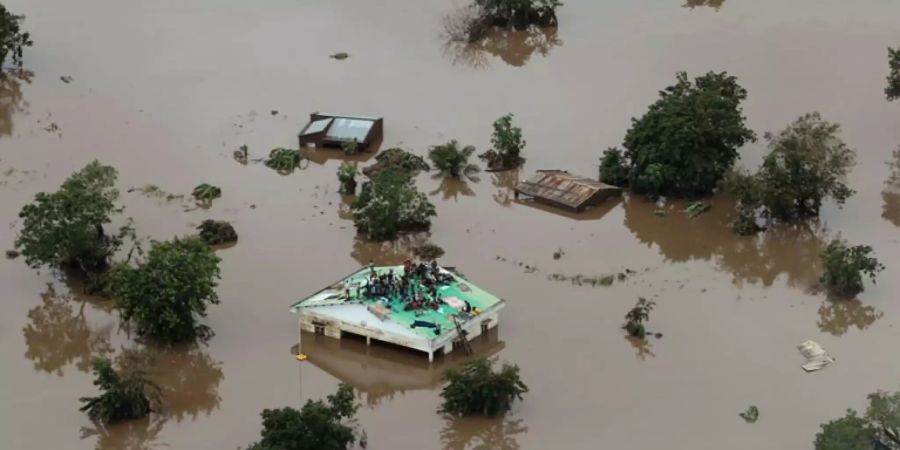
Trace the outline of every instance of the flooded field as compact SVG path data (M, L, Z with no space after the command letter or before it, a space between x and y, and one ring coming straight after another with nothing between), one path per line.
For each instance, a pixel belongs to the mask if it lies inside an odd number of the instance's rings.
M323 397L344 380L360 390L360 420L372 449L556 448L587 449L810 449L819 424L865 405L867 392L900 388L900 276L900 188L889 186L891 152L900 145L900 105L884 100L887 46L900 44L900 4L886 0L842 1L694 0L611 1L569 0L559 11L560 28L553 32L496 36L474 49L448 45L441 35L441 17L453 8L451 0L334 1L134 0L10 0L6 7L23 15L36 44L25 53L26 80L0 85L0 246L12 249L20 207L94 158L118 168L122 200L140 235L159 239L188 234L206 217L232 221L241 237L238 245L220 251L222 279L206 322L217 334L207 345L162 349L134 343L108 301L83 297L47 272L29 269L21 259L0 260L0 399L0 435L5 449L228 449L258 440L261 410ZM493 120L512 111L527 140L527 163L518 173L482 174L477 182L451 183L423 174L416 181L438 208L430 239L448 252L441 263L457 267L480 286L507 300L498 331L475 345L479 351L519 365L531 392L502 420L448 419L438 414L441 369L456 362L452 357L429 367L419 355L307 336L300 348L312 358L300 364L291 355L299 333L288 305L365 263L402 261L412 239L382 246L357 239L335 176L341 153L318 158L291 176L281 176L261 164L238 165L231 152L246 144L253 159L276 147L296 147L297 133L314 111L384 116L384 147L402 146L424 156L428 146L454 139L486 150ZM620 144L632 116L639 116L681 69L693 74L726 69L748 90L747 124L761 135L813 110L843 125L843 138L859 155L849 183L857 192L842 209L828 203L818 223L773 230L756 238L737 238L729 228L731 209L726 199L714 199L711 212L692 219L677 210L658 218L653 205L637 197L610 203L580 218L513 201L513 181L540 168L566 169L593 177L603 148ZM156 360L152 375L167 393L167 414L99 430L78 408L78 397L93 394L90 357L124 352ZM887 269L855 301L834 303L815 291L822 243L837 235L872 246ZM649 325L664 337L639 346L623 337L622 317L640 295L658 301ZM185 194L202 181L223 187L223 196L207 211L127 189L152 184L167 192ZM818 340L838 361L821 372L806 374L795 346L806 339ZM593 276L627 270L637 273L606 288L551 279L552 274ZM740 163L755 168L765 148L761 143L744 146ZM760 409L760 421L749 425L737 416L752 403ZM348 52L346 60L328 58L335 52Z

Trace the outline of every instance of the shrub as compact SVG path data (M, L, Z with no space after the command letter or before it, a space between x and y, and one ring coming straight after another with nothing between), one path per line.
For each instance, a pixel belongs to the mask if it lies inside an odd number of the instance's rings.
M356 190L357 183L355 178L358 172L357 166L355 163L343 162L339 167L337 174L338 179L341 184L340 192L347 195L354 195Z
M360 146L358 141L354 138L350 140L346 140L341 143L341 148L343 152L347 155L351 155L356 154L359 150Z
M286 148L275 148L270 151L268 158L264 162L267 167L274 169L280 174L284 175L292 173L300 164L301 158L299 151Z
M496 120L493 125L493 132L491 140L493 147L493 152L488 152L480 156L488 161L491 169L500 170L514 168L522 163L521 152L527 142L523 139L521 128L513 126L512 122L513 118L513 114L508 114Z
M649 319L649 314L655 306L655 301L649 301L644 298L639 298L637 303L625 316L626 322L623 328L633 337L642 339L646 336L646 331L643 323Z
M215 245L231 243L238 241L238 236L233 226L229 222L206 219L196 228L200 231L199 237L209 245Z
M0 4L0 66L6 63L7 58L11 57L14 66L21 68L22 66L23 48L33 46L29 33L21 30L20 26L25 17L21 15L15 15L9 12L4 5Z
M900 47L896 48L898 49L888 48L889 66L890 71L887 80L887 86L885 89L886 98L890 101L900 98Z
M863 275L868 276L873 283L875 280L876 274L884 269L875 257L869 255L874 251L871 247L861 245L850 247L842 240L836 239L830 242L823 251L821 256L824 268L824 272L820 280L831 294L842 297L852 297L864 290L863 281Z
M444 377L447 384L442 390L441 395L444 401L440 412L449 414L466 416L475 415L495 416L507 412L511 407L513 402L517 399L521 400L524 393L528 392L528 388L520 379L518 366L504 363L499 371L492 371L493 361L485 358L478 358L459 368L450 369L445 372Z
M431 224L430 218L437 215L434 206L430 203L425 195L417 190L411 178L388 171L379 174L369 182L364 183L360 194L351 206L355 226L359 232L375 240L392 240L401 232L427 230Z
M126 373L118 372L113 368L112 363L108 358L98 358L93 361L94 384L103 392L97 397L82 397L78 400L84 404L79 410L87 413L91 420L107 423L114 423L119 421L142 418L154 411L153 405L159 402L159 387L145 378L144 372L134 371Z
M384 172L389 171L402 175L413 177L421 171L429 171L430 167L422 157L415 155L400 148L391 148L378 153L375 157L376 162L373 164L364 168L363 173L368 177L373 178Z
M450 177L459 178L463 175L470 176L480 170L477 166L468 162L468 158L475 152L475 146L466 146L460 150L459 144L456 140L452 140L445 144L431 147L428 155L436 169L442 173Z
M817 433L814 444L816 450L873 450L875 440L875 432L865 419L858 416L854 410L848 408L846 416L821 425L822 431Z
M629 171L628 164L621 150L615 147L610 147L604 151L603 155L600 159L599 178L600 181L611 185L621 187L628 186L628 181Z
M198 203L204 206L210 206L214 199L221 197L222 191L219 187L211 185L207 183L202 183L194 188L192 195Z

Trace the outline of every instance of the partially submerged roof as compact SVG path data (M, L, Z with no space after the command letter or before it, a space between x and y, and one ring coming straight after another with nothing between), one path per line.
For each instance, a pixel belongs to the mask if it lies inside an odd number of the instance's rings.
M312 113L309 121L299 133L301 147L310 144L328 146L340 146L343 142L356 141L365 151L370 144L381 140L384 121L380 118Z
M532 177L516 184L515 191L519 194L526 195L545 202L573 210L580 211L590 206L595 206L607 198L621 194L622 189L618 187L609 185L592 179L571 174L567 171L555 170L539 170Z

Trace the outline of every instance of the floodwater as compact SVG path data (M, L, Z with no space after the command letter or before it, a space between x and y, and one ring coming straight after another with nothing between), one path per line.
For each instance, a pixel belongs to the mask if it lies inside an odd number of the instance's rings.
M348 1L124 0L9 0L6 7L25 16L36 45L24 57L29 77L0 86L0 191L0 244L9 249L19 226L16 213L37 191L55 189L68 174L95 158L119 168L123 203L143 236L160 239L186 234L204 218L232 220L241 236L238 245L222 250L221 304L211 307L207 322L217 334L207 345L162 349L139 344L121 328L109 302L80 296L48 272L28 269L22 260L0 260L0 368L0 435L5 449L236 448L258 439L260 410L323 397L344 380L358 389L370 449L548 448L809 449L819 424L864 404L867 392L900 388L900 303L893 293L900 289L900 187L891 183L891 152L900 145L900 105L884 100L887 46L900 44L900 4L892 0L690 1L569 0L559 12L559 31L496 36L472 49L447 45L441 36L441 17L454 7L448 0ZM512 111L527 140L525 167L518 173L482 174L478 181L444 182L424 173L417 180L438 208L431 239L448 251L443 264L456 266L482 287L508 300L498 332L477 345L480 352L517 363L531 391L506 417L494 420L445 418L438 414L441 369L458 362L454 357L430 367L408 353L307 337L300 347L312 357L301 364L292 357L298 331L289 304L366 262L402 259L415 237L386 246L357 240L335 177L341 155L317 156L304 170L282 177L260 164L239 165L231 153L246 143L253 158L296 142L296 133L314 110L385 117L385 146L403 146L423 155L428 146L452 139L486 149L493 119ZM540 168L559 168L594 176L601 149L620 143L631 117L640 114L678 71L728 70L750 93L744 109L751 127L762 134L814 109L843 125L843 138L860 156L849 182L857 192L843 208L827 204L819 222L744 239L730 234L728 201L716 199L712 212L689 220L674 202L666 218L653 215L654 205L632 197L578 218L514 201L508 189L516 179ZM162 385L169 403L163 415L100 429L78 411L78 397L95 393L87 367L92 356L125 354L152 363L151 375ZM873 246L887 269L853 302L833 303L815 290L822 241L836 235ZM221 186L225 195L205 211L126 189L152 184L181 195L203 181ZM620 328L623 315L640 296L657 300L648 328L664 336L642 344L628 341ZM838 361L821 372L804 374L796 345L808 338L820 342ZM551 274L595 276L627 269L637 273L606 288L549 279ZM764 149L760 143L742 148L742 165L756 166ZM747 425L737 415L752 404L760 409L760 421ZM337 51L351 54L344 62L327 57Z

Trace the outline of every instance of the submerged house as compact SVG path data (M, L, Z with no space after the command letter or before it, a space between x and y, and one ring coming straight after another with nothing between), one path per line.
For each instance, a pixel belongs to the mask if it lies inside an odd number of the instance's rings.
M518 182L514 188L516 198L522 195L532 198L536 201L575 212L580 212L602 203L608 198L620 196L622 192L621 188L603 183L595 180L570 174L569 172L560 170L539 170L531 178Z
M383 138L383 118L344 116L312 113L308 123L301 131L298 136L300 148L311 146L318 147L340 147L347 142L356 142L360 151L372 151Z
M379 281L391 276L398 278L405 270L404 266L383 266L363 269L353 273L293 305L291 311L298 314L300 330L339 339L346 334L362 336L368 344L375 340L428 353L429 361L433 361L435 353L450 354L457 345L471 352L469 341L497 326L500 311L505 305L504 301L485 291L458 275L442 267L429 268L437 280L433 289L411 276L403 289L394 284L389 288Z

